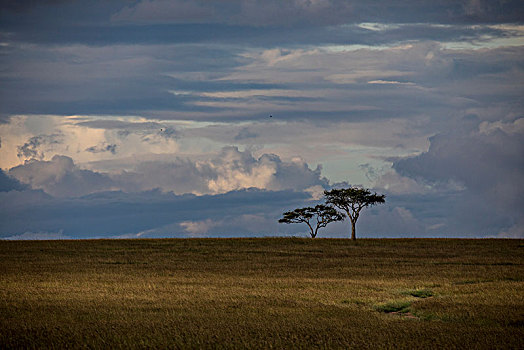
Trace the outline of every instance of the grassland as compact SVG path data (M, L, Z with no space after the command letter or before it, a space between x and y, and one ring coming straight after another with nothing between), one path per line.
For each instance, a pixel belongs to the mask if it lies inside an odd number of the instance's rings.
M371 348L524 348L524 240L358 240L270 238L263 239L114 240L13 242L0 240L0 348Z

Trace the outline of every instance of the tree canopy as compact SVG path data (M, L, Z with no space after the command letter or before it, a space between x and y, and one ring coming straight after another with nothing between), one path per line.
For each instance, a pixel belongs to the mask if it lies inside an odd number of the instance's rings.
M279 223L306 223L310 230L310 234L312 238L316 237L319 229L327 226L327 224L331 222L344 220L344 217L334 208L330 206L320 204L313 207L300 208L284 213L283 218L279 219Z
M350 188L337 189L333 189L329 191L323 191L326 199L326 203L332 205L346 213L351 222L351 239L356 240L356 223L359 217L361 210L366 207L385 202L385 195L380 195L376 193L373 193L368 189L356 187L348 187Z

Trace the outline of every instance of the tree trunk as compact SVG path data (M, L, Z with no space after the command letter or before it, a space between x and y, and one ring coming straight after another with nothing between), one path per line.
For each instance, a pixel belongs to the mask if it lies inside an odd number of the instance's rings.
M351 221L351 230L352 228L351 234L351 238L352 240L356 240L356 219L355 221Z

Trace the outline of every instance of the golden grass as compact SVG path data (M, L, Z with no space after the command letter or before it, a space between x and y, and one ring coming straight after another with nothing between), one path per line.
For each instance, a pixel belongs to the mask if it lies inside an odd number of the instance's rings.
M524 245L522 240L361 240L357 241L328 239L265 238L257 239L118 240L15 242L0 241L0 348L315 348L520 348L524 337ZM394 305L403 307L399 313L387 308Z

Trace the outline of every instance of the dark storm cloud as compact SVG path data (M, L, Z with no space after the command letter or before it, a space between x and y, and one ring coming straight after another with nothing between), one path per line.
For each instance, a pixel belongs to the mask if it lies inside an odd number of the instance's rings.
M105 19L111 16L114 21L122 21L142 23L153 22L172 22L193 23L212 22L233 24L242 23L254 26L269 25L279 25L288 26L295 23L320 24L329 25L352 22L372 22L378 18L386 22L448 22L457 21L472 22L516 22L523 19L522 2L515 0L496 1L490 0L471 0L451 2L446 0L434 1L420 1L416 0L404 1L354 1L350 2L343 0L309 1L296 0L283 2L278 0L222 1L180 0L152 0L130 2L121 0L103 1L91 1L90 6L77 2L57 0L36 1L30 0L21 1L1 1L0 8L3 14L42 12L49 14L59 9L63 15L61 20L66 21L70 18L89 18L97 14L106 13ZM85 9L79 14L78 9Z
M496 102L501 105L514 100L522 91L519 80L511 79L523 71L522 47L500 48L475 52L443 50L436 42L413 44L411 49L383 51L365 50L344 53L324 52L306 52L295 60L286 60L285 50L281 50L281 61L273 66L256 56L247 57L237 49L230 50L226 47L177 46L69 47L60 49L44 47L21 47L3 58L11 57L6 63L6 70L0 74L6 78L0 88L2 99L2 110L6 113L19 113L141 115L163 119L236 120L266 119L269 112L288 119L310 118L358 120L426 114L450 115L460 101L462 109L479 103ZM242 99L225 99L206 97L201 94L214 91L240 91L248 89L271 89L275 88L302 91L305 96L254 96ZM307 96L308 89L329 89L338 93L319 97ZM392 80L399 83L417 83L422 89L414 85L370 84ZM372 107L364 110L353 110L354 104ZM111 121L103 121L111 129ZM250 72L244 78L242 72Z
M347 2L325 1L255 1L234 1L227 4L217 1L167 1L161 0L140 2L123 9L112 17L113 21L120 22L149 23L154 22L166 23L173 22L190 23L211 22L231 24L242 24L250 26L288 26L305 23L322 25L344 23L351 17L351 7Z
M167 44L206 44L247 45L255 47L293 46L300 45L345 45L349 44L372 45L386 44L409 40L477 41L488 35L492 37L506 38L511 32L506 29L489 27L474 28L468 25L452 24L445 26L413 23L398 26L386 27L378 31L366 29L354 24L336 27L263 28L255 28L236 25L206 24L154 24L143 27L131 26L103 26L87 27L75 26L69 31L64 31L59 28L43 28L37 31L16 25L5 30L10 30L12 34L5 36L4 40L11 43L22 42L40 44L60 44L64 45L81 44L98 46L113 45L127 45L140 44L144 45Z
M28 3L15 12L7 9L0 15L0 52L0 64L5 68L0 73L3 83L0 87L1 114L84 114L141 115L169 119L185 119L226 120L222 115L236 113L236 120L263 119L267 111L236 111L228 106L204 104L215 100L203 98L198 92L239 90L259 86L304 89L306 82L295 83L285 79L275 79L264 82L251 78L233 80L228 78L233 71L246 69L254 59L245 53L251 48L300 47L315 45L388 45L419 40L440 41L482 42L490 38L505 38L517 35L510 28L463 24L464 17L484 23L480 14L490 13L502 24L518 14L517 2L497 3L478 1L450 4L446 2L376 3L329 1L250 2L148 1L131 3L115 1L86 5L81 2ZM379 103L393 115L419 114L426 108L443 106L447 103L437 94L418 96L407 104L394 96L383 95L378 100L374 91L367 99ZM467 71L488 73L495 69L479 63L471 69L470 60L456 61L458 73L452 79L470 79ZM447 72L435 71L432 75L388 76L400 82L417 77L425 84L448 77ZM428 73L428 67L420 66L420 62L397 62L393 60L385 66L368 68L408 70L411 65L423 73ZM339 88L359 90L374 89L385 90L384 86L367 87L364 77L354 82L337 82ZM314 99L288 96L263 97L275 104L300 104ZM339 118L358 117L355 112L318 110L313 117ZM286 111L289 119L309 117L307 109ZM321 76L314 79L318 88L333 86ZM351 71L340 62L332 66L340 71ZM397 105L415 107L410 110L391 108ZM369 111L369 115L384 116L383 111ZM365 21L378 23L366 27L357 24ZM194 93L176 94L176 90L189 90ZM366 102L366 96L358 96L355 100ZM303 67L304 71L294 70L307 76L308 70ZM208 9L203 13L189 9ZM286 70L291 73L294 68L291 64Z
M0 192L8 192L13 190L18 191L20 191L28 188L28 186L21 183L17 180L16 179L9 176L1 169L0 170Z
M74 199L58 199L44 195L40 192L34 191L0 193L0 231L3 238L27 233L60 232L67 236L77 238L100 237L113 237L126 234L131 235L145 231L170 227L169 232L164 232L163 237L183 237L188 235L180 224L190 221L198 222L208 220L217 222L226 219L233 221L246 215L254 217L258 215L269 216L275 223L282 210L299 205L305 202L309 196L304 193L288 191L263 191L250 189L211 196L178 195L153 191L130 194L121 192L105 192ZM31 220L27 220L25 213L31 213ZM245 228L243 234L250 234L249 228ZM267 230L266 234L270 235L275 233ZM5 203L18 203L18 205L9 205Z
M187 105L188 96L182 95L177 96L168 91L180 88L181 83L167 75L171 72L191 72L196 71L203 76L219 73L223 75L238 65L236 52L223 47L214 48L187 46L180 47L146 46L88 47L82 46L62 47L32 46L16 45L12 48L0 47L0 52L5 51L6 55L0 55L0 60L5 69L0 72L4 83L0 87L0 91L3 113L19 114L23 113L46 114L108 114L125 115L142 113L146 110L181 111L209 110L209 108ZM201 81L198 86L201 90L205 84Z
M394 164L393 168L402 175L414 178L420 178L432 182L453 180L459 183L463 183L466 187L475 191L496 188L499 183L508 186L518 192L522 186L518 186L518 179L524 177L524 161L522 157L524 153L524 140L522 135L510 135L498 130L489 135L466 136L462 133L440 134L430 138L430 146L428 151L416 157L399 160Z
M69 0L5 0L0 2L0 10L3 11L20 12L27 11L36 7L43 5L54 5L64 3Z
M436 2L428 1L398 2L384 1L376 2L362 1L349 3L344 1L230 1L159 1L140 1L130 4L126 1L97 1L88 5L81 2L31 2L17 7L22 11L9 11L14 6L6 6L0 16L0 32L10 42L53 43L99 45L125 44L196 43L225 43L258 46L334 43L343 44L373 44L410 39L477 38L489 31L495 35L502 35L503 31L492 29L474 29L467 26L473 23L481 24L496 23L521 23L524 19L524 7L520 1L468 1L453 3L446 1ZM363 29L353 25L363 22L398 23L415 25L377 32ZM451 28L437 28L420 23L458 25Z
M331 25L345 23L382 21L406 23L437 22L515 22L523 19L523 4L518 1L500 1L478 0L456 2L442 1L420 1L416 0L406 1L356 1L350 2L342 0L310 1L284 1L275 0L231 1L226 4L220 1L178 1L155 0L153 1L141 1L126 7L113 16L113 20L141 23L154 22L215 22L233 24L240 23L255 26L264 26L319 25Z
M392 166L399 174L433 186L452 183L456 189L448 194L440 193L438 198L433 195L425 195L432 200L428 206L419 198L415 201L416 205L408 205L415 213L425 207L433 206L438 209L445 227L441 227L441 231L484 232L498 232L504 229L511 229L515 235L524 236L524 216L521 209L524 205L524 189L521 182L524 177L524 118L493 123L484 122L479 125L470 120L463 125L463 129L436 135L430 139L429 150L417 156L398 160ZM419 217L428 217L427 213L418 213Z

